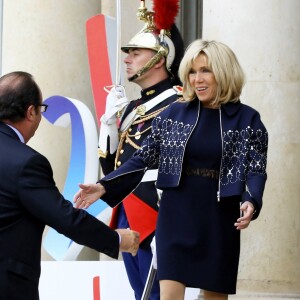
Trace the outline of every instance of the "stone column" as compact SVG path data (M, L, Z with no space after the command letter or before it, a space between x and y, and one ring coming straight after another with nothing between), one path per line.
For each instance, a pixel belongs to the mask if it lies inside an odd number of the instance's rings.
M300 123L299 103L300 87L300 33L300 19L298 15L300 4L299 0L275 0L271 1L249 0L240 1L236 0L203 0L204 19L203 24L203 39L214 39L224 42L234 50L247 76L247 82L241 98L242 102L250 105L258 110L269 132L268 175L264 197L264 205L258 220L254 221L247 230L242 231L242 238L240 264L238 280L238 291L243 290L251 295L261 292L275 294L280 292L286 295L290 293L300 293L300 255L299 246L300 220L299 216L300 208L300 186L298 181L300 177L300 137L299 133Z
M83 101L89 108L92 113L94 111L94 107L91 89L86 45L85 26L86 20L100 12L100 0L75 0L54 1L48 0L5 0L3 7L3 49L2 70L3 74L11 71L20 70L33 74L43 93L43 99L55 95L61 95ZM29 145L44 154L52 164L55 180L61 191L63 188L68 168L70 149L70 128L65 128L52 126L42 118L40 127L30 142ZM98 260L98 254L90 250L84 250L80 259L87 260ZM42 260L52 259L42 250Z

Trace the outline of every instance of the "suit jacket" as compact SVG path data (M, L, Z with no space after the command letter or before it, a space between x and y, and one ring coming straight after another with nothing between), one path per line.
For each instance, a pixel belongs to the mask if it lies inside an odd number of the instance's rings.
M7 300L11 299L15 300L28 299L34 300L39 299L38 292L38 285L40 273L41 246L42 236L45 225L48 225L77 242L104 253L114 258L118 258L119 248L119 238L117 233L101 222L83 210L75 209L70 201L65 200L58 190L54 182L52 169L47 159L42 155L20 141L16 133L8 126L0 122L0 256L0 299Z

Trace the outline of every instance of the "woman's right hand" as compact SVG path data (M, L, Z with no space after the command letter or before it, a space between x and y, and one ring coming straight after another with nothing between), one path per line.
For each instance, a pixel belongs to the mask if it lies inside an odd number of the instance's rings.
M104 195L106 191L105 190L104 186L99 183L95 184L79 184L80 190L74 195L73 200L74 203L76 208L80 208L86 209L92 204L95 202Z

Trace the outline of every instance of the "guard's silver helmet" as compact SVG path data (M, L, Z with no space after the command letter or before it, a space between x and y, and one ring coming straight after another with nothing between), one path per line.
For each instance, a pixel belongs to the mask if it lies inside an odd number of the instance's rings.
M141 31L140 31L125 45L121 47L122 51L128 54L129 49L136 48L141 48L155 50L156 54L136 75L128 80L133 80L143 74L148 70L154 66L162 57L166 57L166 68L171 72L171 67L174 61L176 54L174 43L171 38L171 33L170 28L158 29L154 21L156 12L148 11L145 5L145 1L141 0L141 5L138 9L137 16L138 19L145 22L145 24Z

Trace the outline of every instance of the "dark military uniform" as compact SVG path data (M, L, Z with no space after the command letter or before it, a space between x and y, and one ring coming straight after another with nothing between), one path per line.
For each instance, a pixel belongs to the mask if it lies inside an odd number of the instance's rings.
M141 182L135 190L128 196L114 209L110 226L113 228L130 228L139 232L141 236L141 240L140 249L137 256L133 257L131 254L123 253L123 257L129 279L135 291L140 289L136 286L140 283L142 293L146 281L152 258L152 254L150 246L155 231L158 207L158 196L154 180L146 182ZM106 158L100 158L101 167L105 175L107 174L127 161L141 145L143 141L150 132L153 119L159 112L163 110L170 104L178 99L177 91L173 87L171 79L167 79L151 87L141 91L141 98L130 102L125 111L122 117L121 124L132 111L137 109L142 113L131 125L126 131L120 133L120 142L116 153L112 155L107 154ZM163 100L148 111L143 114L143 105L168 89L174 89L174 94ZM151 299L159 299L159 291L157 282L157 287L154 284L153 291L157 289L157 298ZM144 270L137 271L141 266ZM144 262L148 259L148 264ZM142 264L139 263L142 259ZM138 264L138 267L134 266Z

